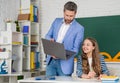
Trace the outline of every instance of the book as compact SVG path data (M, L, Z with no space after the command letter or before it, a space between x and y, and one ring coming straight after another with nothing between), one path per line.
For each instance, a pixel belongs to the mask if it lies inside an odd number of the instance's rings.
M119 81L119 77L117 76L103 76L101 79L102 83L118 83Z

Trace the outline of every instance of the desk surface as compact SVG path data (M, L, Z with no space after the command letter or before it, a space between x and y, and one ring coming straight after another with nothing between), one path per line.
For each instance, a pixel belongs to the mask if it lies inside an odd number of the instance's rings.
M55 80L48 80L50 79L46 80L43 79L39 80L35 80L36 77L24 79L22 80L18 80L18 83L89 83L87 82L94 83L101 83L101 81L96 79L85 79L74 77L61 76L57 76L56 75ZM38 77L37 76L37 78L38 78ZM41 78L41 77L40 76L40 78Z

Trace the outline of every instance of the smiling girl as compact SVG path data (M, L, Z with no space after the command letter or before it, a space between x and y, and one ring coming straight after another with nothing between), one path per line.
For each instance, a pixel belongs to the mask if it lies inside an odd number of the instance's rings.
M99 78L106 75L109 75L109 72L105 63L104 58L103 56L99 54L99 50L98 45L96 40L92 38L87 38L83 41L82 48L82 52L81 56L78 56L77 65L77 73L78 77L82 78L86 78L88 79L96 77L100 77Z

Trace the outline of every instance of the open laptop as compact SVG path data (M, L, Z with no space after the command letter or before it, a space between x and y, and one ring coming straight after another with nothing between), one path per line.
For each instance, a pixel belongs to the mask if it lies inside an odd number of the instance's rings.
M63 44L57 42L53 42L49 40L45 39L42 38L42 42L44 51L44 53L49 55L53 55L60 59L65 59L66 60L70 58L71 56L75 54L75 52L66 50L65 49Z

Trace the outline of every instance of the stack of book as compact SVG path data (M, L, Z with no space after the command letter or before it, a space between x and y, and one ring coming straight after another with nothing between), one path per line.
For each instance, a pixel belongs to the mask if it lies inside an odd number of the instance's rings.
M104 76L101 78L102 82L103 83L119 83L119 77L117 76Z

